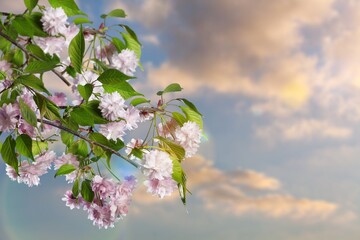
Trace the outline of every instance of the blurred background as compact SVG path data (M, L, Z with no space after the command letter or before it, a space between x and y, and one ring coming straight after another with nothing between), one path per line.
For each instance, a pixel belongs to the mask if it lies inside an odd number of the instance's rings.
M191 195L185 208L177 196L162 200L148 196L138 190L127 217L110 230L98 230L87 218L83 211L69 210L60 199L69 187L62 178L53 179L53 172L41 178L41 186L31 188L13 182L6 176L4 163L0 165L0 226L1 240L47 240L74 239L135 240L139 239L160 240L236 239L253 240L354 240L360 238L359 218L360 210L360 139L359 135L360 105L360 1L354 0L170 0L78 0L78 4L97 25L100 21L99 15L115 8L124 8L129 16L125 22L136 31L143 46L143 72L137 72L136 88L151 98L160 89L173 82L179 82L184 88L182 94L196 104L204 116L205 130L208 139L203 142L198 156L185 161ZM0 11L24 11L23 0L0 0ZM128 172L130 167L118 163L117 172ZM53 83L47 83L55 89L60 87ZM116 24L121 20L111 20Z

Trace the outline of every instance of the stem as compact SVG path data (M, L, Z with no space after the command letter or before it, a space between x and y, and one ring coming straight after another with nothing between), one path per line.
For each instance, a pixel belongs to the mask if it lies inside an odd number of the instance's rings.
M37 121L57 128L70 133L77 137L82 139L93 145L96 145L120 157L137 168L140 168L140 165L132 160L116 151L109 147L97 142L90 139L60 124L55 123L45 119L38 119Z
M4 33L2 27L0 27L0 36L4 37L6 40L10 42L21 50L25 53L27 58L30 56L38 60L42 61L42 59L31 53L27 51L24 47L19 44L14 40ZM50 70L58 77L68 86L72 85L62 76L62 74L54 69Z
M0 14L4 16L8 16L12 15L12 14L5 12L0 12Z

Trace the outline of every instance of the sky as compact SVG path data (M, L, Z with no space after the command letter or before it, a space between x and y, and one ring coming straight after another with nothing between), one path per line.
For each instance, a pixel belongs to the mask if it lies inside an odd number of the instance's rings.
M79 0L78 4L94 22L99 22L99 15L115 8L125 9L129 17L121 22L128 24L136 31L143 46L142 63L145 71L137 71L136 88L151 98L159 90L173 82L179 83L185 89L181 94L195 103L204 116L204 127L207 138L203 142L198 155L184 161L191 195L187 207L183 206L177 196L161 200L137 191L127 217L110 230L97 230L82 212L68 209L60 199L68 187L61 178L54 179L51 173L42 178L40 186L31 188L10 181L5 174L5 168L1 164L0 185L0 231L6 240L85 239L133 240L138 239L161 240L165 239L212 240L224 239L265 240L356 240L360 238L360 183L360 139L359 135L360 109L360 0L271 0L181 0ZM6 1L1 0L0 11L23 11L22 0ZM118 165L120 173L127 166ZM54 83L48 82L49 87L57 88Z

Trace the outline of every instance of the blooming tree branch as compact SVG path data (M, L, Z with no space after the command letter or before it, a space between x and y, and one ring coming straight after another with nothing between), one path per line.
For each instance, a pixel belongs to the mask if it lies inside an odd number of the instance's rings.
M172 95L183 90L179 84L174 83L157 92L158 100L155 104L133 88L132 82L141 63L141 44L135 32L128 26L121 23L107 27L104 19L111 18L123 19L126 15L122 9L116 9L100 16L104 20L99 28L92 28L92 23L78 7L74 0L49 0L51 8L38 5L38 0L24 0L26 9L22 14L0 13L0 131L4 140L0 143L0 154L6 165L6 172L10 179L32 187L40 184L40 177L51 169L55 170L55 177L63 176L72 187L64 195L62 199L70 209L81 208L88 213L88 218L100 228L114 227L115 223L128 214L132 195L139 181L146 186L149 193L163 199L178 189L181 201L185 204L188 190L186 184L186 175L181 165L184 160L197 153L202 135L202 116L194 104L185 98L170 99ZM140 175L139 180L132 176L121 176L112 168L113 156L130 163ZM71 94L65 94L58 89L54 92L43 83L54 80L44 77L46 72L52 72L66 84L71 87ZM118 35L110 36L108 30L115 29ZM61 143L64 149L54 148L54 143ZM143 137L134 138L135 133Z

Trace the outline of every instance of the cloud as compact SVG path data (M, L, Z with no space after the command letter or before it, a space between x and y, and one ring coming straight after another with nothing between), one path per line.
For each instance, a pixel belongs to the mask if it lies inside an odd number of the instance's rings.
M214 188L205 189L200 192L200 196L204 200L206 208L222 213L225 212L229 214L240 215L248 213L262 213L268 216L276 218L283 217L289 217L295 219L306 218L325 219L335 212L338 205L324 201L305 199L299 199L290 195L274 194L270 194L259 197L250 197L244 194L238 189L231 186L221 185Z
M11 1L1 1L0 3L0 7L1 11L7 12L18 13L24 12L26 8L23 0L15 0ZM43 0L40 0L38 4L47 6L49 5L47 1Z
M329 121L325 120L311 119L304 119L296 120L290 119L292 120L281 122L283 121L277 121L270 125L263 127L258 127L255 131L256 137L273 142L277 139L287 141L300 140L307 139L305 140L320 139L346 139L352 136L352 128L347 127L343 126L339 126L335 125Z
M280 183L278 180L252 170L244 170L224 171L214 166L212 162L200 156L196 156L186 160L184 166L188 179L188 187L193 194L191 197L195 197L203 202L202 208L223 214L241 216L247 214L261 214L269 217L276 218L284 217L292 219L301 219L322 220L334 214L338 208L337 204L319 200L314 200L303 198L297 198L288 194L276 193L280 188ZM144 189L137 192L134 197L134 202L143 205L149 205L162 202L155 197L149 196ZM174 194L168 199L164 201L173 201L179 198ZM267 193L272 190L275 193Z

